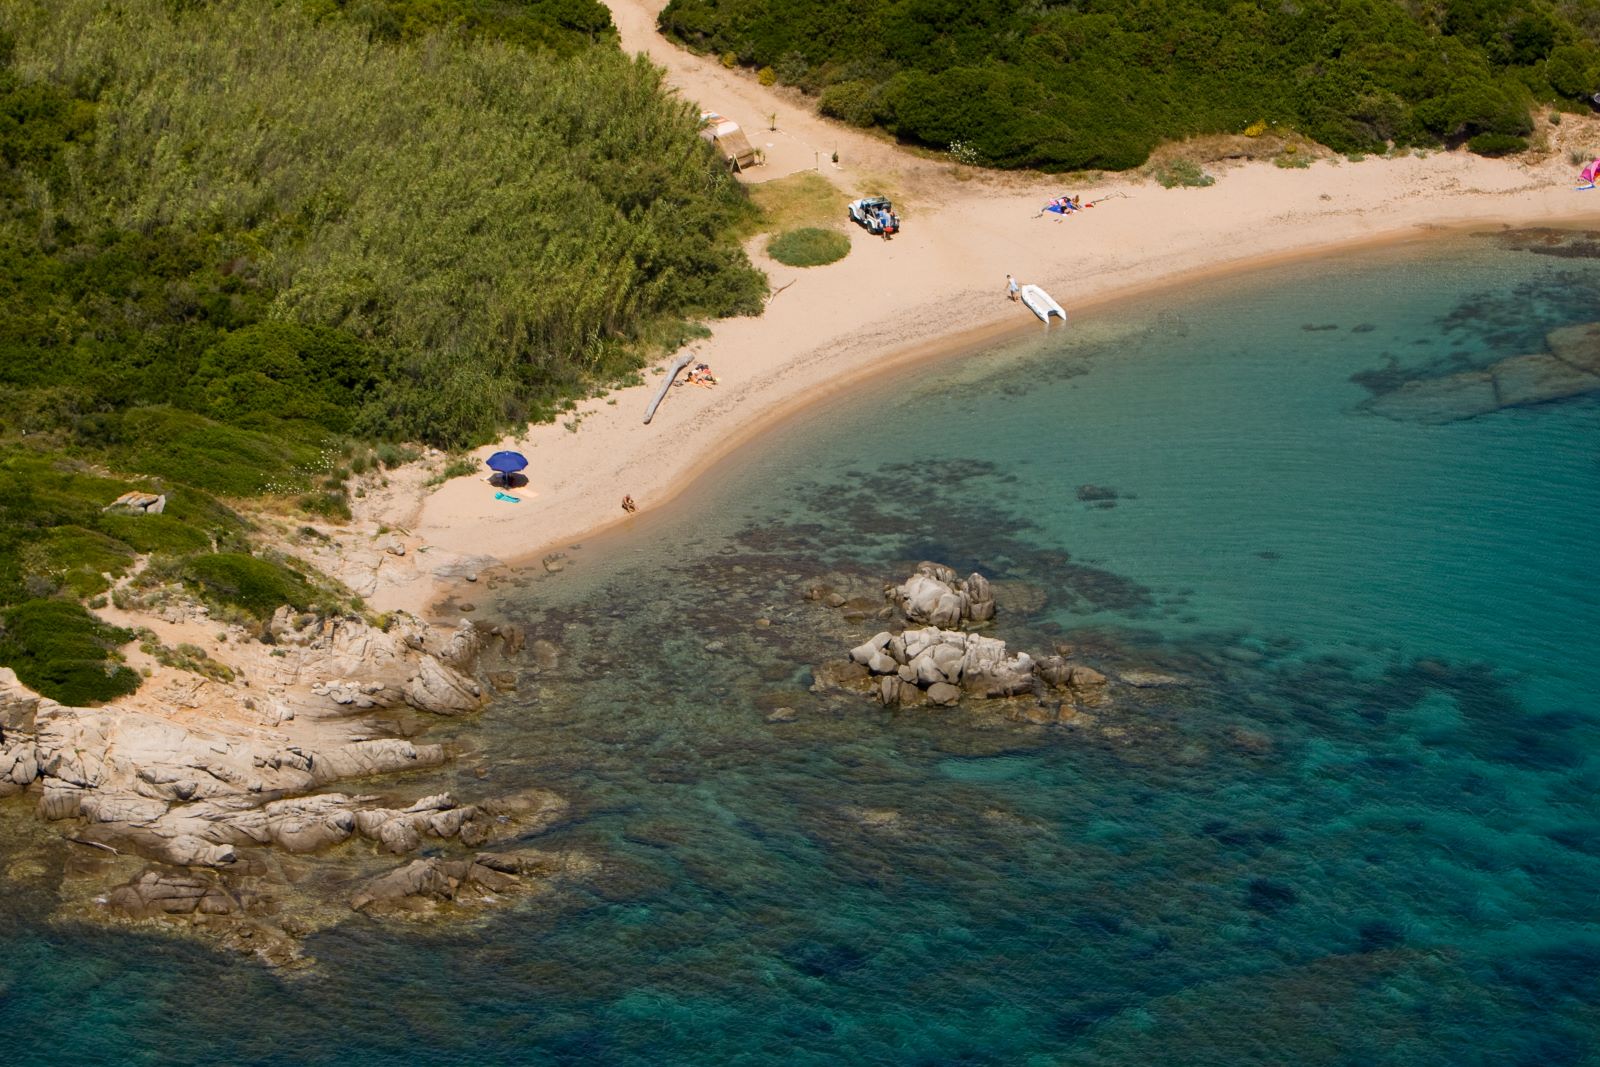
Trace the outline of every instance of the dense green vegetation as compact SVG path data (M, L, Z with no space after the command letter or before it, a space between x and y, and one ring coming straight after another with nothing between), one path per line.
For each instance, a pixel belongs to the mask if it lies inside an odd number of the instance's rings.
M12 668L25 685L64 704L81 705L109 700L132 692L138 687L139 675L116 660L115 649L133 639L133 633L103 624L76 602L55 599L29 601L0 611L0 661Z
M50 134L25 121L0 151L13 160L4 240L9 276L0 283L0 384L16 387L7 409L46 409L45 420L73 427L82 415L161 401L227 423L315 445L318 427L370 437L467 444L640 362L632 346L654 322L757 311L765 285L728 234L750 208L698 137L692 107L663 91L658 70L605 46L563 60L449 32L415 46L375 44L350 20L302 15L296 6L228 0L194 6L129 0L118 19L98 18L105 0L55 0L0 10L0 28L15 38L0 112L45 115Z
M1405 145L1470 142L1497 153L1530 131L1529 106L1540 102L1575 108L1600 86L1600 4L1593 0L1099 0L692 0L672 0L660 16L660 29L690 46L773 71L779 80L818 95L822 112L858 125L883 127L903 139L942 149L959 142L993 165L1122 169L1140 165L1159 141L1200 133L1237 132L1259 119L1279 122L1339 151L1379 151L1388 143Z
M615 35L608 10L595 0L307 0L307 9L314 14L342 16L366 27L374 38L387 41L412 41L447 26L476 35L525 47L545 49L560 55L571 55Z
M849 239L836 231L813 227L805 227L780 234L769 242L766 252L775 260L788 266L807 267L828 264L843 258L850 250Z
M663 89L659 70L619 52L607 9L593 0L17 0L0 6L0 605L0 663L28 668L56 699L89 699L82 664L99 662L101 699L127 682L93 617L50 606L100 595L142 555L153 556L138 582L182 584L220 607L259 621L279 604L328 609L342 600L292 564L254 549L249 527L216 499L272 495L326 518L345 517L344 478L412 441L459 448L635 372L660 344L700 318L759 311L767 287L737 243L754 210L701 139L694 107ZM132 487L169 492L165 516L116 515L99 509ZM63 645L38 644L46 616L75 636Z
M239 553L214 553L194 557L185 565L185 576L209 597L223 603L236 605L259 620L265 621L281 606L286 605L302 613L318 604L318 592L302 573L283 562Z

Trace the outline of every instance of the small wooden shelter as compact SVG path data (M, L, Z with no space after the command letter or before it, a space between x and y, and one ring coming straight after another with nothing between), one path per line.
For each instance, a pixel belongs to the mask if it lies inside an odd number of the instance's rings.
M701 112L701 136L712 143L722 155L731 170L737 172L760 161L759 154L739 125L715 112Z

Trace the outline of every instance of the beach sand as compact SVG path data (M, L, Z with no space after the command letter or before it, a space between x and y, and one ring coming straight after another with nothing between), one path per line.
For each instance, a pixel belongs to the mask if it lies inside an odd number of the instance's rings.
M1600 147L1600 119L1569 116L1545 131L1551 147L1542 160L1492 160L1457 151L1352 162L1337 157L1290 169L1262 161L1210 164L1213 187L1167 189L1131 174L1058 177L987 173L902 149L880 138L820 119L804 99L674 47L653 31L662 0L610 0L625 50L646 52L685 98L740 122L768 161L741 178L756 184L814 168L850 198L882 191L894 197L905 228L890 242L850 225L851 254L826 268L795 269L772 262L753 241L751 258L768 273L774 293L761 317L715 321L710 338L691 346L716 373L718 386L673 386L649 426L641 420L672 359L663 358L641 384L586 401L567 416L477 450L476 460L505 447L527 454L529 484L516 490L517 503L500 500L483 474L459 477L429 489L416 477L361 510L362 519L407 530L411 547L429 550L428 566L463 557L490 557L510 564L534 559L621 523L638 526L721 458L802 407L923 360L1042 329L1038 319L1006 297L1006 274L1046 287L1077 322L1112 310L1110 299L1223 271L1370 242L1414 237L1443 228L1600 223L1600 192L1578 194L1567 150ZM367 597L375 608L425 612L460 582L409 562ZM1099 204L1068 217L1037 214L1045 202L1067 190ZM636 514L621 509L624 494L637 503Z

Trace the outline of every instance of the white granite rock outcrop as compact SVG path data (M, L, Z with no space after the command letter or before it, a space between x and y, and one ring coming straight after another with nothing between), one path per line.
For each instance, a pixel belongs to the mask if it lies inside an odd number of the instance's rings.
M299 796L338 781L437 766L445 761L444 747L390 735L394 728L370 716L400 704L455 716L481 707L483 690L471 676L483 639L470 622L443 636L404 614L384 631L352 619L314 619L280 611L269 626L278 648L248 680L222 681L185 675L168 703L159 691L97 708L68 707L31 693L8 670L0 669L0 797L34 787L41 816L50 820L83 819L99 841L122 841L145 856L181 866L222 867L236 862L238 847L270 844L292 852L310 852L344 840L359 830L357 813L372 803L338 794ZM465 826L477 842L489 836L485 815L445 797L386 816L385 846L414 848L422 835L459 836Z
M24 688L9 668L0 668L0 798L17 794L33 782L39 773L35 720L36 710L41 698Z
M817 687L836 685L865 690L885 706L956 705L966 696L988 699L1034 696L1043 701L1048 693L1058 692L1075 707L1099 706L1107 702L1108 678L1094 669L1054 655L1038 659L1026 652L1011 652L1001 639L934 624L898 632L885 630L850 651L849 663L819 669ZM924 561L907 581L891 591L909 621L946 620L950 626L965 621L983 622L995 618L995 599L988 581L976 573L959 582L951 567ZM1052 708L1064 702L1051 698Z
M907 620L937 627L951 627L991 620L995 615L995 600L988 582L982 575L974 573L961 581L953 569L941 564L925 561L918 564L915 573L892 592Z

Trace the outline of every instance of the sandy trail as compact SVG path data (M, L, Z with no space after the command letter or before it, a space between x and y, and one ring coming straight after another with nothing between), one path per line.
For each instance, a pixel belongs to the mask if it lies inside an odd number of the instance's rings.
M531 483L503 502L482 477L461 477L391 507L433 559L484 554L510 563L535 557L620 523L641 524L699 473L783 415L873 376L883 376L916 360L1039 327L1026 311L1004 299L1005 275L1044 285L1078 321L1095 315L1108 297L1267 259L1462 225L1522 224L1600 219L1600 199L1575 194L1565 148L1600 145L1600 120L1571 118L1548 131L1560 139L1543 163L1492 160L1457 152L1361 161L1325 160L1300 169L1248 162L1218 169L1214 187L1166 189L1131 175L1111 175L1096 183L1031 174L976 174L820 118L788 91L764 89L751 75L678 49L653 32L662 0L609 0L625 50L646 52L684 97L741 123L768 160L745 179L757 183L814 167L850 197L892 188L905 223L903 233L888 243L849 226L852 252L838 264L806 270L783 267L752 251L778 293L761 317L716 322L712 338L694 346L720 379L716 388L674 387L648 427L641 417L662 376L647 372L645 383L582 403L575 414L478 450L479 460L500 447L527 453ZM418 581L386 585L370 598L377 607L422 611L446 589L418 569ZM1088 200L1120 194L1067 218L1038 217L1040 205L1070 186ZM638 503L636 515L620 509L624 493Z

